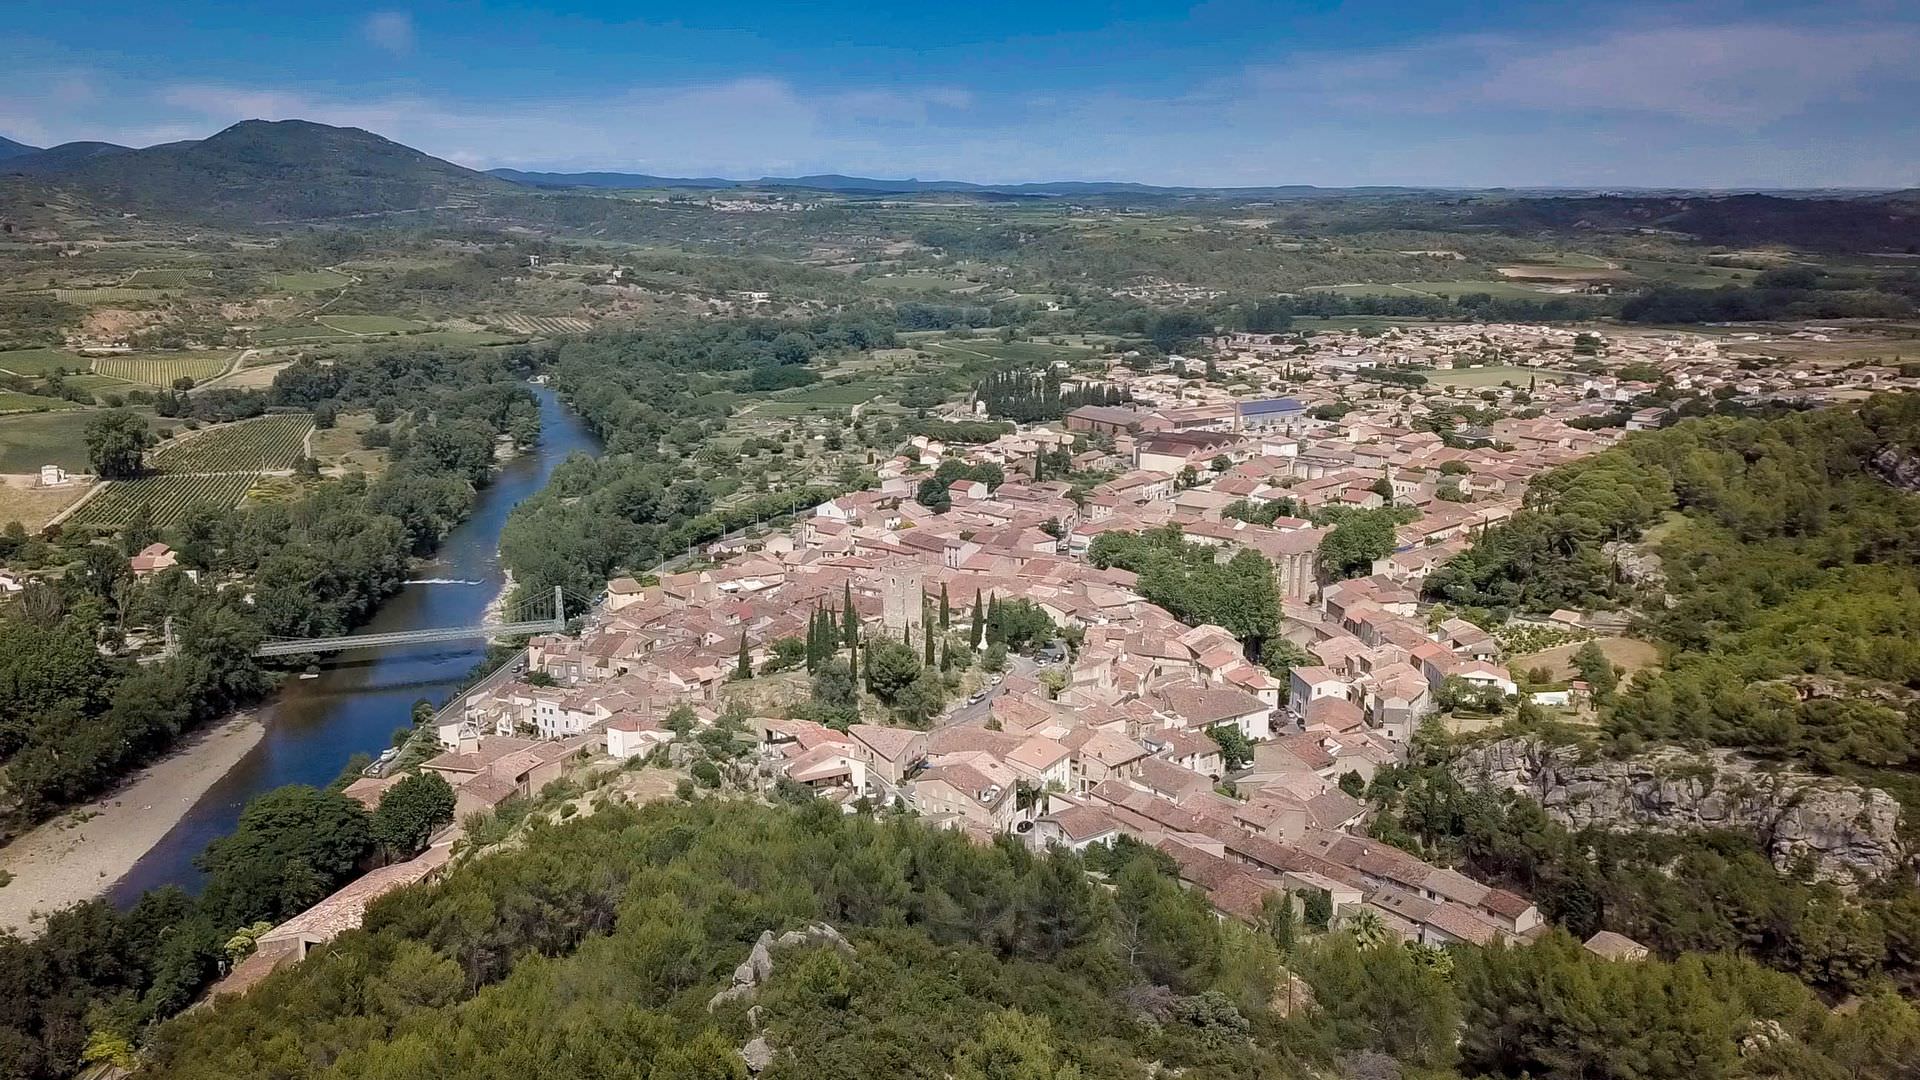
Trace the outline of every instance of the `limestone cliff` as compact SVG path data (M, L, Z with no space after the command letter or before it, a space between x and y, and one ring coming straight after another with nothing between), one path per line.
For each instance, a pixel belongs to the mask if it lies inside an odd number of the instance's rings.
M1777 766L1724 750L1694 753L1671 748L1616 761L1589 755L1573 746L1549 746L1534 738L1510 738L1470 748L1453 764L1453 773L1465 784L1514 790L1538 800L1554 818L1571 828L1636 828L1672 832L1700 829L1730 829L1753 833L1779 869L1787 869L1804 856L1810 858L1818 877L1848 885L1901 868L1908 860L1897 834L1900 806L1886 791Z
M1907 492L1920 492L1920 454L1897 446L1890 445L1880 449L1869 461L1870 469L1889 484Z

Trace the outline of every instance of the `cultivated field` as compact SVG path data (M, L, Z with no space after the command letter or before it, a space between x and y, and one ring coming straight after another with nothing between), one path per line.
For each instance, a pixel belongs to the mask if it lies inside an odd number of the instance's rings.
M303 414L267 416L209 428L184 436L152 453L152 466L170 473L198 472L271 471L292 468L303 452L305 437L311 426L311 417Z
M77 500L89 487L83 483L76 482L53 488L45 488L23 484L0 484L0 526L17 521L31 533L39 532L49 520Z
M97 358L92 366L95 373L113 378L167 388L178 378L190 378L197 384L219 375L230 367L236 355L232 352L202 353L181 352L148 354Z
M1500 280L1456 280L1452 281L1422 281L1386 284L1354 284L1310 287L1306 291L1360 297L1387 297L1416 295L1455 298L1463 295L1484 294L1498 298L1539 300L1554 294L1542 289Z
M329 270L278 272L269 279L274 289L290 292L317 292L341 288L350 282L350 278Z
M500 325L516 333L531 335L547 336L589 332L593 325L587 320L575 317L540 317L514 314L501 316L494 320Z
M165 526L180 520L191 507L204 504L227 508L237 504L252 485L255 476L243 473L213 475L150 475L131 480L109 482L63 523L77 527L116 528L125 525L142 505L146 506L156 525Z
M73 409L80 407L74 402L63 399L9 391L0 391L0 413L49 411Z
M55 298L63 302L85 305L133 303L157 301L164 298L163 292L157 289L116 286L87 288L64 288L52 290Z
M46 348L0 351L0 371L28 377L38 377L58 371L87 371L90 366L90 359L62 350Z
M997 361L1038 364L1059 361L1074 362L1091 358L1096 352L1090 348L1071 346L1058 346L1047 342L1029 341L1002 342L988 338L929 342L930 348Z
M0 473L24 474L35 473L45 464L56 464L76 474L90 471L84 435L85 425L99 413L92 410L69 409L58 411L9 415L0 421ZM160 419L149 409L135 409L151 426L174 423Z
M70 388L84 389L94 394L97 401L100 395L123 392L137 388L123 380L96 374L63 376L65 385Z
M313 324L290 325L261 327L250 332L254 343L264 347L301 343L333 342L350 340L354 335Z
M1652 643L1624 637L1604 637L1593 639L1616 667L1625 668L1628 676L1642 669L1657 666L1660 651ZM1511 658L1509 665L1516 672L1539 667L1545 667L1554 680L1573 679L1578 674L1572 663L1572 657L1586 643L1571 643L1529 655Z
M203 269L156 268L135 270L122 285L132 287L169 288L183 287L195 283L208 283L211 279L211 270Z
M426 324L410 319L380 315L328 315L315 317L321 326L352 335L408 334L430 329Z

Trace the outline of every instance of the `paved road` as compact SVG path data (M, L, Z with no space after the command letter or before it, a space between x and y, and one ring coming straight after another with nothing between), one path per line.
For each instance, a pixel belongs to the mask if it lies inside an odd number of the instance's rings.
M988 718L988 711L993 700L1005 692L1004 682L990 688L985 697L976 702L968 703L962 698L960 704L934 723L935 729L957 726L983 726ZM1034 660L1013 653L1008 658L1008 674L1032 677L1041 668Z

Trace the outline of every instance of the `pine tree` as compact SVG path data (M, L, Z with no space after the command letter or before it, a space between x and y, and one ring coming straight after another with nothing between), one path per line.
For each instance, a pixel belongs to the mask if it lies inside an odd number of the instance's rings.
M849 649L854 649L858 643L859 620L851 594L850 582L843 584L843 620L842 633L843 645Z
M939 622L942 632L950 628L950 608L947 587L944 582L941 587L940 598L940 615Z
M753 676L746 633L744 628L740 634L736 672L736 678L743 679L749 679Z

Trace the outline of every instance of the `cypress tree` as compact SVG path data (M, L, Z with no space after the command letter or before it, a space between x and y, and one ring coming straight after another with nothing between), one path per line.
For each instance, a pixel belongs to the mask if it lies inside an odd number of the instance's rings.
M923 645L924 649L923 664L930 667L934 665L936 660L933 625L927 620L923 625Z
M941 587L940 598L940 627L943 632L950 628L950 608L947 587L944 582Z
M819 656L819 642L817 610L810 613L806 639L806 668L809 673L814 672L818 666Z
M861 650L857 641L849 646L849 672L850 680L856 689L856 694L859 686L860 660L860 654Z
M748 679L752 677L752 670L746 633L744 628L740 634L736 673L736 677L740 679Z
M981 592L977 588L972 613L970 640L971 647L977 650L981 645L984 626L981 597Z
M851 596L850 581L843 585L843 621L842 634L844 646L853 650L858 644L858 616Z

